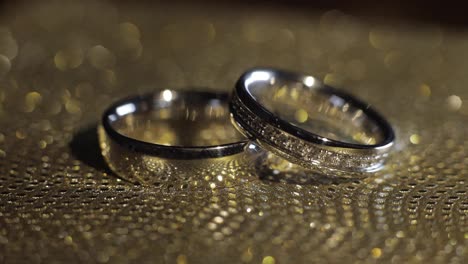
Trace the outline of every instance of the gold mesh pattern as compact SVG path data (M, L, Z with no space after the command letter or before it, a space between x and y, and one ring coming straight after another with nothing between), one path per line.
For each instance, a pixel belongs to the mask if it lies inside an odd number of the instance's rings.
M111 2L42 1L3 10L0 32L0 263L55 263L59 262L116 263L339 263L343 262L442 263L465 263L468 256L467 200L468 98L468 35L435 26L419 26L388 24L359 20L335 10L319 13L295 11L199 6L116 3ZM258 64L308 72L335 86L342 87L375 105L394 125L399 139L385 169L365 179L340 181L331 179L292 183L272 175L259 175L253 166L233 161L203 164L198 170L169 174L150 187L143 187L123 181L110 173L100 157L95 127L105 106L122 96L166 88L189 89L194 86L230 91L241 72Z

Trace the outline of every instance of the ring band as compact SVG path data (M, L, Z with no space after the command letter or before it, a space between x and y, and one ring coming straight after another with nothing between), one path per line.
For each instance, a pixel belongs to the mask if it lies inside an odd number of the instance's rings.
M145 184L155 184L160 182L160 178L166 178L171 174L178 174L184 168L191 168L201 164L200 159L207 159L212 163L227 162L222 157L242 153L248 144L248 140L232 126L228 108L229 94L225 93L164 90L162 91L122 100L112 105L104 112L101 125L98 129L98 135L102 154L112 171L124 179Z
M321 83L313 77L274 69L262 68L249 70L241 76L237 83L230 106L232 119L235 126L248 137L257 141L261 146L290 161L309 169L314 169L325 173L334 172L369 172L377 170L382 166L394 142L395 137L392 127L380 114L367 104L351 95ZM334 128L325 136L318 133L320 124L324 123ZM341 132L346 132L351 139L342 140Z
M107 110L103 113L102 126L109 137L116 142L134 151L165 158L180 159L187 159L210 158L231 155L242 152L248 140L237 141L224 144L209 146L173 146L153 143L140 140L130 137L116 131L112 124L126 116L143 112L150 112L158 108L158 110L171 108L175 104L182 105L185 107L189 104L197 107L201 106L205 108L215 107L222 109L223 105L228 105L229 95L225 93L197 92L188 91L165 90L158 93L149 94L125 99L114 104Z

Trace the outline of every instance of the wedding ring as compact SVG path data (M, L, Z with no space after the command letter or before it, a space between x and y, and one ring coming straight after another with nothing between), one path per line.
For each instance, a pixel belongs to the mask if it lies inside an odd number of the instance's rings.
M314 77L280 70L265 68L259 68L248 71L241 76L237 83L230 106L233 123L241 132L249 138L256 141L261 147L293 163L298 164L305 168L325 173L342 172L371 172L381 168L394 142L395 137L392 127L381 115L368 104L347 93L323 84Z
M228 108L229 94L223 93L187 91L163 90L155 93L124 99L112 105L104 112L101 125L98 132L102 154L111 169L123 178L134 182L147 183L155 182L155 175L166 177L177 168L189 164L199 164L201 159L211 160L243 152L249 141L232 126ZM177 167L169 161L179 160Z

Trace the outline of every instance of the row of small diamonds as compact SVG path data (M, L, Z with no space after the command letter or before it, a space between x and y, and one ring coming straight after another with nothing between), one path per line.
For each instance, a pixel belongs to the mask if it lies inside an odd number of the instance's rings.
M320 146L297 138L272 126L267 124L261 120L255 115L251 113L241 101L236 97L233 103L240 109L240 113L243 115L243 119L252 122L252 126L260 127L264 129L269 127L269 130L264 132L276 133L288 138L291 142L277 142L286 145L284 146L289 146L292 144L306 144L314 147L324 151L332 156L336 156L336 154L343 155L343 158L351 158L364 161L371 161L380 160L388 154L380 155L351 155L347 153L343 153L338 150L330 151ZM252 131L258 133L259 129L255 131ZM290 150L289 148L286 150Z
M305 163L310 164L325 165L329 167L352 169L360 168L363 169L380 165L382 162L382 156L378 155L351 155L323 149L315 144L299 139L264 122L246 108L236 95L232 102L235 117L245 125L249 132L265 142L279 149L284 153L277 153L291 156Z

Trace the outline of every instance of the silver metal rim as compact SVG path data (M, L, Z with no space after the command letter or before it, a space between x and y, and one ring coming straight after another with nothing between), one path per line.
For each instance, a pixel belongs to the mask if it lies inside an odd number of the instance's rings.
M247 144L248 140L237 141L227 144L208 146L172 146L150 143L126 136L113 129L112 122L122 118L126 115L137 113L137 112L159 107L162 104L169 106L177 100L186 99L195 104L205 104L210 101L217 100L227 104L230 96L226 93L191 91L164 90L148 94L127 98L119 101L110 106L104 113L102 119L102 125L107 135L115 142L133 151L145 154L164 158L183 159L188 159L211 158L232 155L242 152ZM162 93L171 93L171 99L162 101L161 98Z

